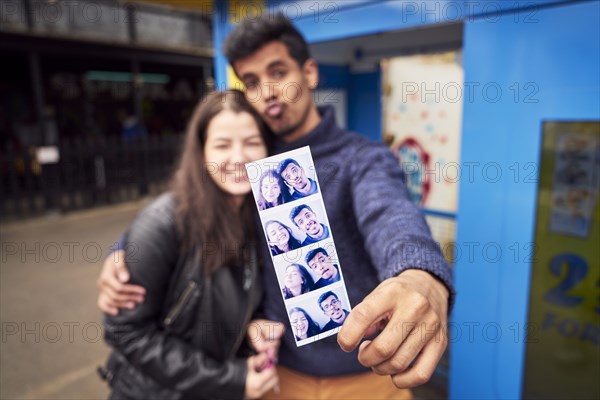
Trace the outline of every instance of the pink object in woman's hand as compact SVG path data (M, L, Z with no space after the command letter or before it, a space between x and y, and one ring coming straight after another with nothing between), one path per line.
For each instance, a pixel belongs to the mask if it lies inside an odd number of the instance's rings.
M267 361L264 366L264 370L272 367L277 363L277 359L276 352L275 348L268 348L266 351L267 357L268 357Z

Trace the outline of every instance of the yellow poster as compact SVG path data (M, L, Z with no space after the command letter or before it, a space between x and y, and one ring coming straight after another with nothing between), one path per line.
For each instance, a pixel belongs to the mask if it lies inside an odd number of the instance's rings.
M523 397L535 399L600 399L600 303L600 121L588 122L546 122L543 126L543 138L535 233L535 249L532 267L529 316L528 320Z

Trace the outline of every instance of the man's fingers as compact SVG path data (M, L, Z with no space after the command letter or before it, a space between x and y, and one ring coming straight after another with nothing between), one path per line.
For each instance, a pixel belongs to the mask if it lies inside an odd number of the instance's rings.
M130 275L125 263L126 254L124 250L120 250L115 254L113 254L113 259L111 260L111 264L113 268L113 272L117 278L121 283L125 283L129 281Z
M116 291L123 294L137 295L142 297L146 294L146 290L143 286L131 284L124 284L117 281L116 282L116 283L112 288Z
M119 309L117 308L111 307L107 307L102 311L110 315L114 316L118 316L119 312Z
M133 300L125 300L115 301L105 293L101 293L98 298L98 302L97 303L101 311L110 313L112 315L118 315L118 311L116 314L108 311L114 309L134 309L138 304L143 302L143 299L137 298Z
M128 303L142 303L145 297L140 295L135 292L123 291L124 290L117 291L113 288L109 286L105 286L102 290L101 294L103 294L111 300L117 307L121 307Z
M382 330L385 325L384 321L380 321L372 325L365 331L364 336L364 337L368 337L374 336L381 328Z
M347 352L353 351L367 333L371 332L371 326L385 318L392 310L396 299L389 296L385 296L385 292L378 287L359 304L354 308L346 318L337 338L338 343L342 349Z
M399 388L412 388L426 383L432 375L446 347L447 342L443 336L441 340L432 340L428 342L412 367L402 372L392 376L392 380L395 386Z
M111 287L114 291L122 293L132 293L144 296L146 291L142 286L129 284L124 283L130 280L130 275L124 260L125 251L121 250L113 257L109 257L105 260L98 282L98 286L101 291L106 287Z
M97 305L100 310L105 313L113 316L117 316L119 311L118 312L118 308L111 304L107 297L102 295L101 294L98 298Z
M393 356L379 364L372 367L372 370L379 375L393 375L405 371L416 358L427 343L435 334L437 330L435 324L429 324L421 323L409 332L407 337L397 350ZM360 360L360 352L359 357Z
M393 357L401 346L404 341L413 330L416 325L406 323L404 319L398 317L394 317L387 324L381 333L371 342L361 347L358 355L358 359L361 364L367 367L372 367L380 364Z
M99 283L100 291L111 290L111 293L117 293L121 295L136 296L143 299L145 295L146 291L144 287L138 285L128 284L124 284L113 278L108 280L104 280Z
M364 365L372 368L376 373L389 375L401 372L407 368L428 342L435 338L440 339L440 322L436 313L432 310L427 310L424 315L420 315L418 322L408 322L399 315L394 317L376 339L369 345L359 351L358 359Z
M136 304L143 303L146 291L142 286L123 283L129 281L130 276L124 261L125 252L121 250L105 259L97 285L100 291L97 306L104 312L113 316L118 315L120 309L124 308L131 309L135 308Z

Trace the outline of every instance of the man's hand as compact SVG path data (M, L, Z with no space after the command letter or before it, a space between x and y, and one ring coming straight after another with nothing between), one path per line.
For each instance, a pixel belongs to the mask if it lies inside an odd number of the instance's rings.
M338 335L338 343L344 351L353 351L363 338L375 334L378 328L383 328L382 332L373 340L366 340L359 346L358 359L361 364L370 368L379 375L391 375L394 384L399 388L409 388L423 384L429 380L447 345L446 330L449 292L443 284L426 271L411 269L403 272L397 276L384 281L358 305L353 309L346 319Z
M117 252L114 252L105 260L99 277L97 281L97 286L100 291L97 304L101 311L113 315L118 315L120 308L134 309L137 304L144 302L145 290L142 286L127 284L126 283L130 278L129 272L125 263L125 253L122 249Z
M283 324L278 322L264 319L257 319L250 322L247 329L247 336L250 346L258 353L265 353L270 349L275 349L275 354L277 354L285 328Z

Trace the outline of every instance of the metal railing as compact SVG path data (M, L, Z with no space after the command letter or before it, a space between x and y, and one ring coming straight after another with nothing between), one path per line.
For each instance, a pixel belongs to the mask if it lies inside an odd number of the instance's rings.
M3 221L41 215L50 212L63 212L122 202L135 200L150 194L155 194L164 190L174 168L179 152L181 136L150 136L131 141L124 141L118 137L92 141L77 140L72 142L63 142L58 149L59 158L57 163L45 163L38 156L36 147L19 150L11 149L0 155L0 185L2 196L0 211Z

